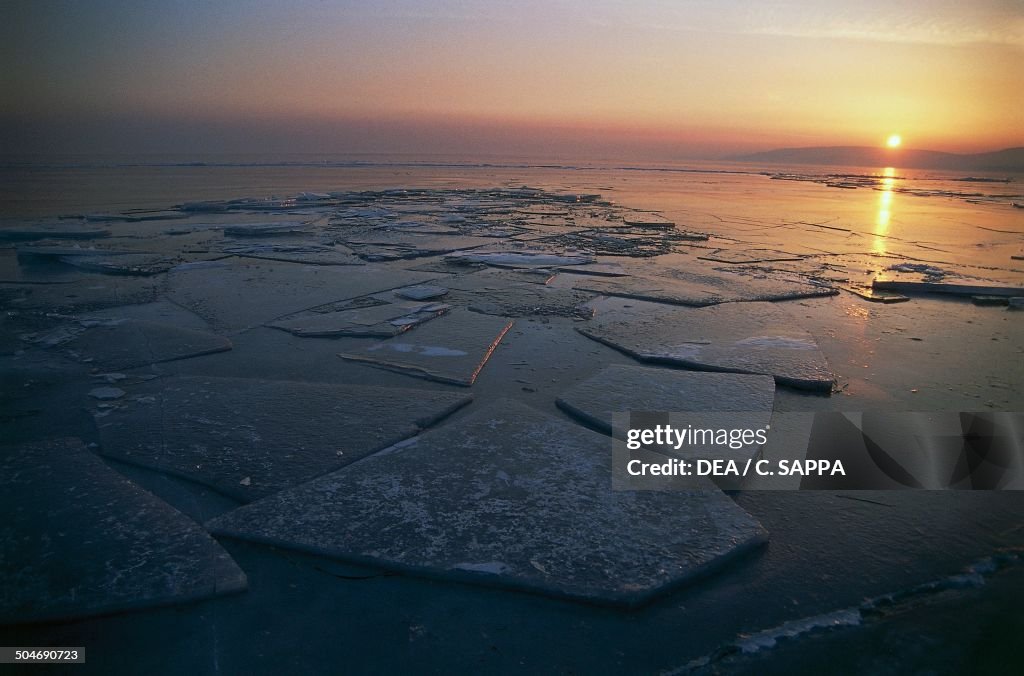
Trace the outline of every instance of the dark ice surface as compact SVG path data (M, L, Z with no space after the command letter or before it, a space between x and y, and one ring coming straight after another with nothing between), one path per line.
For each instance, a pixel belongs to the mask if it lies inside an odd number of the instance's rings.
M577 328L584 335L616 348L640 360L673 364L705 370L772 375L779 384L810 390L829 391L835 378L813 337L799 326L785 309L772 303L730 303L698 308L620 304L605 304L594 320Z
M219 517L207 525L212 532L425 575L523 589L601 603L633 605L721 564L732 556L766 540L761 526L709 483L704 490L635 492L612 490L605 437L511 401L502 401L396 449Z
M338 353L342 359L368 364L435 381L469 387L473 384L495 349L512 325L512 321L465 310L454 310L441 317L413 330L390 339L374 343L360 350Z
M219 330L230 332L245 330L286 315L330 302L343 300L431 279L429 274L401 271L360 271L355 273L343 266L304 266L286 262L245 260L227 262L214 266L172 271L169 276L169 298L197 313Z
M162 379L133 389L133 403L113 410L105 410L97 416L102 455L169 472L209 485L236 499L246 502L319 476L418 433L470 401L469 395L433 391L230 378L175 377Z
M642 414L659 414L658 424L672 424L679 430L690 426L701 429L758 429L770 424L775 392L775 384L772 376L713 372L698 372L674 369L618 365L611 365L563 393L556 402L559 407L591 426L608 434L612 434L616 414L635 412ZM728 458L749 458L759 450L760 445L748 443L735 448L707 443L688 443L680 449L671 448L664 452L679 457ZM650 427L650 423L638 424L637 428Z
M246 589L246 576L227 553L196 523L107 467L77 439L56 439L12 448L0 446L0 512L4 517L0 530L0 624L76 618L112 612L201 599Z

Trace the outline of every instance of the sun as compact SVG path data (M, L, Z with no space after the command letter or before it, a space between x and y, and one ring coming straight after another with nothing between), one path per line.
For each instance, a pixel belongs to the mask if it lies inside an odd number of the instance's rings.
M897 134L892 134L887 138L886 145L890 148L896 148L900 146L902 142L901 136Z

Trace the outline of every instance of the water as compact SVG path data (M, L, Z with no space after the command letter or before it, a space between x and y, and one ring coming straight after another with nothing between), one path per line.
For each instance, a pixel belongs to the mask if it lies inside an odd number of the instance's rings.
M303 190L438 186L488 187L526 181L550 188L581 186L596 189L618 183L685 188L722 183L746 187L763 183L766 172L822 177L831 174L884 178L892 174L898 188L966 193L977 198L1004 203L1024 199L1024 175L974 174L978 178L1004 180L1008 183L965 182L966 174L878 167L843 167L787 165L756 165L727 162L690 161L673 163L642 163L597 159L571 160L560 158L368 155L298 155L135 155L31 157L21 156L0 157L0 214L22 217L57 215L64 210L89 212L89 206L110 209L125 203L133 208L166 206L182 200L287 193Z
M1024 210L1011 205L1024 202L1024 175L970 174L880 167L762 166L723 162L629 163L604 159L366 155L149 156L72 156L45 158L8 157L0 162L0 226L63 216L165 208L188 201L290 195L303 191L365 190L410 187L445 189L533 186L552 190L603 194L605 198L628 206L660 211L684 228L716 234L724 245L779 249L800 254L884 256L970 270L984 278L1004 282L1024 279L1024 264L1011 258L1024 250Z

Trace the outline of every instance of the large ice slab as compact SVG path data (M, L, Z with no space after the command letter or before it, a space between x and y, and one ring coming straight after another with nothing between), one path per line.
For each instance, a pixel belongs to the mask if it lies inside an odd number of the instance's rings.
M544 284L545 279L543 275L530 274L536 279L523 282L526 273L514 273L503 270L504 275L500 276L478 273L463 276L449 281L451 302L460 302L471 310L485 314L512 317L539 316L590 316L583 306L587 301L593 298L593 294L572 289L550 287Z
M394 291L397 296L411 300L422 301L440 298L448 294L448 289L444 287L433 285L416 285Z
M708 269L680 270L666 270L664 275L634 275L622 277L595 277L581 276L574 280L573 288L608 295L663 303L698 307L728 302L750 301L772 301L834 295L838 292L832 288L811 283L802 279L763 276L759 278Z
M129 276L86 275L68 282L51 284L23 283L5 284L0 287L0 303L15 309L40 309L52 312L73 312L154 302L162 291L162 278L158 276L135 277Z
M63 256L59 258L61 262L81 269L90 272L113 275L148 276L156 275L168 271L173 265L171 258L157 254L121 254L123 255L101 256L75 255Z
M59 348L74 359L115 370L132 368L231 350L232 344L227 338L204 331L182 328L168 323L129 319L84 319L36 338L36 342L45 346Z
M225 253L229 253L240 257L315 265L365 265L363 261L345 249L333 246L305 242L287 243L263 243L244 246L229 246L224 249Z
M876 276L872 282L872 289L885 292L949 294L963 296L986 295L1010 297L1024 295L1024 286L1007 284L997 281L944 273L930 275L928 266L921 266L925 271L914 270L910 264L903 269L897 265Z
M56 439L14 448L0 448L0 513L4 514L0 540L0 624L61 620L200 599L245 589L246 576L223 549L193 521L108 468L76 439Z
M381 261L418 258L478 247L492 243L491 239L475 236L422 234L405 229L393 230L381 230L359 235L341 237L345 244L364 260L371 261Z
M878 303L887 304L891 304L910 301L909 297L894 292L882 290L876 290L870 286L866 286L859 284L849 283L851 284L840 285L840 288L865 300Z
M673 364L703 370L772 375L778 384L818 391L830 391L834 377L814 338L798 325L792 315L775 303L725 303L699 309L653 305L620 304L618 308L599 314L595 320L576 328L583 334L641 360Z
M224 331L238 331L254 327L289 314L327 303L426 281L437 275L397 270L382 270L352 269L345 266L302 266L289 263L271 262L258 263L234 261L226 264L172 271L169 275L169 298L204 317L212 326Z
M34 241L48 239L73 239L77 240L105 238L110 236L110 231L105 229L91 227L82 223L77 227L70 227L62 223L43 223L24 227L16 227L12 228L4 227L0 228L0 241Z
M502 317L494 317L460 309L456 309L441 317L400 336L372 344L363 349L339 354L342 359L364 363L431 380L468 387L473 384L494 350L514 323Z
M718 489L681 491L612 491L610 441L599 434L515 402L501 401L466 418L424 435L406 447L379 455L209 521L212 533L282 546L422 575L530 590L546 594L601 603L635 605L670 587L716 568L732 556L765 540L765 531Z
M342 336L389 337L397 335L446 313L452 306L442 303L386 303L379 305L329 312L305 311L267 325L284 330L301 337L338 337Z
M135 402L96 419L104 456L175 474L210 486L238 500L249 501L320 476L420 432L470 401L468 395L423 390L232 378L179 377L166 379L131 389Z
M595 427L609 434L613 432L613 414L629 412L670 414L674 426L682 428L689 424L696 428L725 429L757 429L769 425L773 408L775 386L773 378L767 375L687 371L624 365L612 365L564 392L556 401L559 407ZM705 445L688 445L675 454L690 457L747 457L758 449L750 444L740 448Z

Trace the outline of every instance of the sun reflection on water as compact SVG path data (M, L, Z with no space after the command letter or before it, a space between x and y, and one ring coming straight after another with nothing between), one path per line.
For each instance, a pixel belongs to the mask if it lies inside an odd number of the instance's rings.
M878 254L883 254L887 252L885 243L889 228L892 213L893 195L893 190L895 183L895 168L889 166L883 170L883 177L881 183L881 189L875 221L873 251Z

